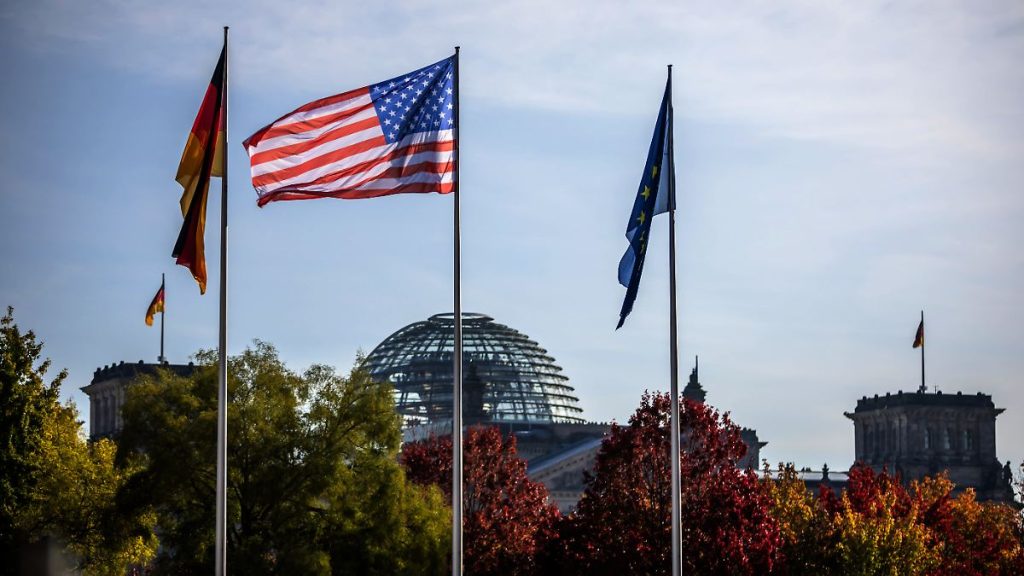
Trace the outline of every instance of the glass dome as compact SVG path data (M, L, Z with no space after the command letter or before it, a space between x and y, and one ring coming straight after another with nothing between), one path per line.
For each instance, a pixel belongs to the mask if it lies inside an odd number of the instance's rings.
M498 323L486 315L463 313L463 419L466 424L485 422L583 422L582 411L568 381L547 351L519 331ZM450 421L452 416L454 313L433 315L427 320L410 324L388 337L367 356L365 366L375 379L394 385L396 407L406 426Z

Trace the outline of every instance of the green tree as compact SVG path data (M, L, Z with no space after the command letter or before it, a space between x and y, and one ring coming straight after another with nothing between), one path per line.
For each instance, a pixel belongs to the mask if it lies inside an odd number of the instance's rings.
M364 574L427 573L443 565L448 525L439 494L410 485L395 461L401 437L390 386L372 382L367 374L357 369L345 379L326 366L314 366L301 375L287 370L270 344L259 342L229 362L229 393L228 560L233 572L248 574L337 574L358 572ZM184 574L209 571L213 564L217 379L215 353L198 353L199 369L188 379L166 372L139 380L129 391L123 411L124 426L119 457L139 456L145 468L132 478L121 497L128 510L150 509L156 513L163 547L153 566L155 573Z
M113 497L133 470L118 468L114 463L115 445L107 439L91 444L84 439L77 411L72 404L62 405L58 403L59 385L66 376L65 370L49 383L43 381L50 361L39 361L42 346L31 331L21 334L13 319L13 311L9 307L0 324L0 436L5 440L0 456L0 542L2 548L0 574L16 569L17 545L49 536L62 541L78 560L78 567L84 574L123 575L130 566L143 564L155 553L156 541L152 531L152 517L145 515L119 515Z
M45 382L45 375L50 366L49 359L40 361L42 346L32 331L22 334L13 319L13 308L9 307L0 321L0 442L0 556L4 558L16 558L19 535L16 525L16 514L30 498L39 466L38 455L42 438L40 434L45 421L58 404L59 388L67 372L62 370L51 382ZM14 568L11 562L0 562L0 573Z
M84 441L77 411L72 404L61 406L54 404L49 418L44 421L38 455L39 466L36 472L34 489L17 516L19 527L31 537L52 535L63 541L78 560L78 567L85 574L120 576L130 567L144 565L156 552L157 540L153 532L154 515L146 513L121 516L115 502L117 492L134 470L132 462L121 468L115 465L116 444L106 439L91 443Z

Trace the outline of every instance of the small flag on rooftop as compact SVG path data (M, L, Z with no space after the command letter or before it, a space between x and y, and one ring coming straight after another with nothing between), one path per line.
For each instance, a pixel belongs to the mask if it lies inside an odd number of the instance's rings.
M161 286L153 298L147 310L145 320L146 326L152 326L156 314L164 311L165 303L165 294L164 283L162 282Z
M258 131L243 142L250 159L252 180L260 207L272 201L331 197L351 199L373 197L401 193L451 193L454 188L454 135L456 87L453 81L455 60L454 56L395 78L315 101L298 108Z

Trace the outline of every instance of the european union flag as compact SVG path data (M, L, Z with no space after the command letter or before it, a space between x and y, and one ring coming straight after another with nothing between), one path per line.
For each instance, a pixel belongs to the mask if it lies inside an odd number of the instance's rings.
M631 311L636 297L644 263L652 217L673 209L675 200L669 179L674 177L670 146L672 113L671 106L671 76L667 83L645 168L627 226L626 237L630 243L619 264L618 280L627 290L616 329L620 328Z

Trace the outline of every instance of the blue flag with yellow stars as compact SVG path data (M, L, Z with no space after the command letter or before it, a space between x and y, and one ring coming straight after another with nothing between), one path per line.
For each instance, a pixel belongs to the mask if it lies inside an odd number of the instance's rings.
M630 216L625 235L630 244L618 265L618 280L627 290L616 329L620 328L631 311L636 297L644 263L652 217L674 208L674 199L669 182L673 169L669 143L671 135L671 78L668 79L665 91L644 171Z

